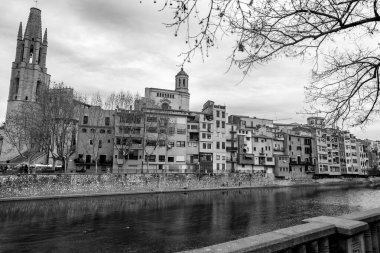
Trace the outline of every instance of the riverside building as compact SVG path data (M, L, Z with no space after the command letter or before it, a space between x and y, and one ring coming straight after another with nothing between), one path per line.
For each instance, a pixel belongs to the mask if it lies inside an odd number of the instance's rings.
M227 106L208 100L199 111L190 111L190 77L182 68L174 77L174 89L162 89L158 87L146 87L144 97L136 100L129 108L119 108L109 110L81 102L75 98L73 88L50 90L53 94L65 93L65 98L75 104L76 110L70 119L71 125L75 130L68 140L70 147L67 154L68 171L106 172L121 173L158 172L255 173L282 178L298 178L316 176L364 176L371 172L379 170L380 160L379 153L380 141L359 140L347 131L326 127L321 117L308 117L306 124L275 124L273 120L239 115L228 115ZM43 91L49 89L50 77L46 69L48 40L46 28L42 37L41 10L31 7L25 32L20 24L17 35L15 59L12 64L7 107L6 122L25 104L38 108L42 98ZM16 150L4 133L4 126L0 129L1 163L17 163L26 162L27 149ZM51 163L57 151L53 149L48 151L36 150L35 155L29 158L31 163Z

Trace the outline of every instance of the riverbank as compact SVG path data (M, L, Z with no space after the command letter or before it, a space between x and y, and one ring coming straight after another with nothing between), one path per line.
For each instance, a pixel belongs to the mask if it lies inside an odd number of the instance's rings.
M325 185L348 184L370 184L369 180L365 178L347 179L315 179L307 178L296 180L279 180L267 177L261 174L254 175L240 174L228 174L206 175L201 176L193 174L151 174L129 175L106 174L98 175L74 174L63 174L59 175L8 175L0 177L0 201L13 201L64 198L74 198L98 196L163 193L176 192L209 191L222 190L273 187L311 186L321 184ZM380 183L380 179L374 179L374 183Z

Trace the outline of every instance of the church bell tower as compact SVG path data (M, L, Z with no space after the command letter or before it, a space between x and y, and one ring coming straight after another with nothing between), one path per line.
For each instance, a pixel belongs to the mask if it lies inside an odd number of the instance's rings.
M43 38L42 36L41 15L41 10L37 8L31 7L25 31L23 37L23 32L22 23L20 23L17 39L17 43L15 59L12 64L11 77L10 83L6 118L8 118L12 111L18 110L20 105L23 103L37 103L42 90L48 87L50 80L50 76L47 72L46 64L47 50L48 45L47 36L47 29L45 30Z

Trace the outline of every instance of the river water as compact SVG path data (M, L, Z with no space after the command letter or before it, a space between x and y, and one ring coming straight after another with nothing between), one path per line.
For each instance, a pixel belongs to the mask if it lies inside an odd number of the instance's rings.
M305 187L273 188L241 190L160 194L51 200L27 201L0 203L0 252L174 252L223 242L247 236L258 234L293 225L300 224L303 219L321 215L335 216L356 211L380 207L380 189L360 186L309 186Z

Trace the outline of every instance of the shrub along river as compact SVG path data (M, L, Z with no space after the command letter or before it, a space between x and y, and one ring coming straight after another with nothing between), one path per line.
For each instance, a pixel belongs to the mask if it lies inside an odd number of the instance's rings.
M380 207L380 188L348 185L350 186L317 186L214 191L183 193L176 193L67 199L7 202L0 202L0 252L174 252L223 242L247 236L258 234L301 223L302 219L322 215L335 216L346 213Z

